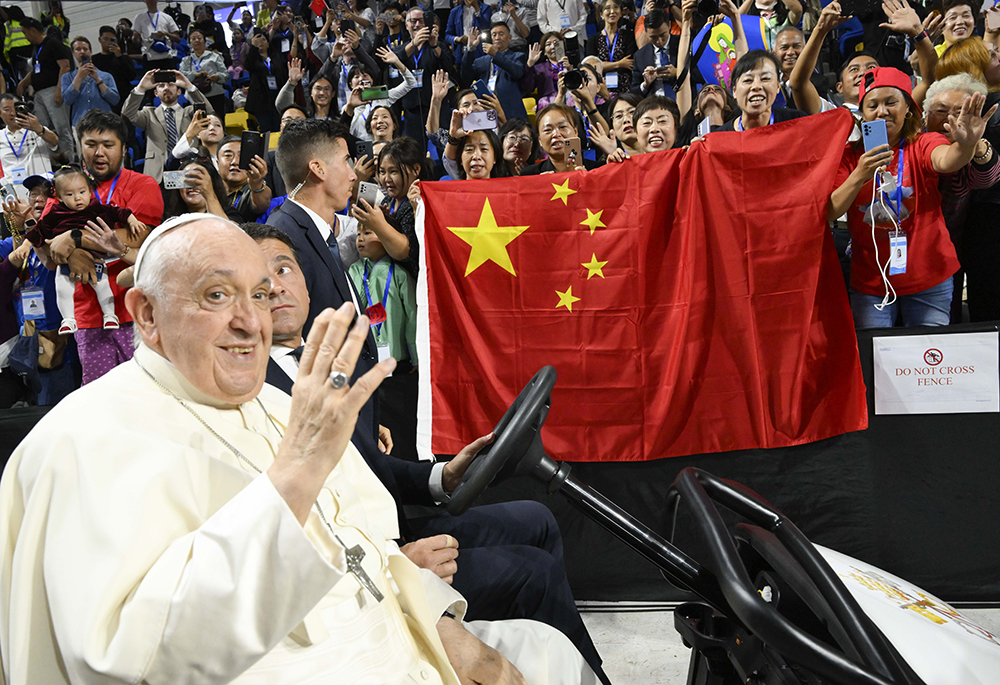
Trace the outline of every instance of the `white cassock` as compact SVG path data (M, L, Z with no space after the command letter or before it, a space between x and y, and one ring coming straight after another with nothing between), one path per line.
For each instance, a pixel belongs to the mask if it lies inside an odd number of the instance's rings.
M466 600L433 573L417 568L398 550L395 502L352 445L327 480L318 502L331 528L313 511L303 528L269 480L239 458L173 397L161 390L133 360L61 401L33 430L12 455L0 484L0 655L7 684L113 683L368 684L458 683L434 626L445 609L462 617ZM135 359L263 472L270 466L287 422L291 398L266 384L257 401L228 406L202 395L165 359L141 345ZM523 621L465 623L467 628L510 658L531 684L596 683L596 678L566 637L542 623ZM386 598L378 603L346 568L345 549L358 545L364 549L363 568Z

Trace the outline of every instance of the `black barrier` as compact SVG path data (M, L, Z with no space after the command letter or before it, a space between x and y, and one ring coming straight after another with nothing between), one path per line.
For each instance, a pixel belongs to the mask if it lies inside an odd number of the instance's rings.
M950 602L1000 602L1000 413L879 416L874 414L872 337L997 331L996 324L964 325L933 329L884 329L858 332L859 351L868 393L870 428L810 444L770 450L752 450L658 460L647 462L573 464L573 475L669 538L671 531L662 529L666 491L681 470L690 465L750 487L775 505L813 541L872 564L911 581ZM564 498L546 495L540 486L523 479L506 481L486 493L483 503L525 498L541 500L554 511L565 540L567 570L577 599L612 601L681 601L687 596L666 583L654 567L571 506ZM683 517L676 528L683 533ZM688 542L679 533L677 542Z
M872 337L987 331L997 330L997 326L979 324L930 329L889 329L858 332L858 346L868 392L870 428L802 446L683 457L646 462L573 464L573 475L664 535L671 533L662 529L666 492L678 473L689 465L749 486L776 506L812 540L901 576L948 601L977 602L1000 601L1000 445L1000 413L978 414L874 416ZM563 497L546 495L541 484L517 477L486 491L481 503L535 498L553 509L565 539L566 566L577 600L633 601L680 601L687 596L667 584L652 565L572 507ZM15 446L46 411L40 408L0 411L0 458L4 463Z

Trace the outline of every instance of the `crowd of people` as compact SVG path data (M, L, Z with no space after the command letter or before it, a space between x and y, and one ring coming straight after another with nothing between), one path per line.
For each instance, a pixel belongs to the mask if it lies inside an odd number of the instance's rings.
M962 320L964 299L971 321L1000 319L1000 277L994 267L1000 246L990 220L1000 170L992 141L1000 142L1000 117L993 116L1000 88L1000 8L983 11L960 0L949 0L942 12L901 0L888 0L871 16L844 17L836 0L820 11L807 2L652 0L635 7L627 0L586 0L431 3L352 0L322 9L317 3L265 1L251 7L198 5L192 18L148 0L145 13L99 28L97 43L74 33L57 0L38 19L14 6L3 8L4 45L0 105L4 139L0 149L6 239L0 253L14 281L2 320L0 406L25 400L53 404L74 386L94 380L131 356L130 322L121 300L131 281L129 262L149 230L172 217L199 211L238 221L265 223L303 190L283 168L280 142L241 157L244 128L284 137L304 119L342 126L349 144L350 198L328 221L361 309L380 306L388 318L375 335L412 377L386 394L394 429L411 436L416 396L415 300L419 247L413 223L422 180L487 179L592 169L637 155L692 145L716 131L743 131L843 107L859 122L847 144L828 210L857 327L940 325ZM732 26L728 68L703 75L696 64L721 21ZM860 124L884 120L886 145L867 149ZM750 45L741 18L760 17L765 43ZM861 22L865 48L839 39L847 21ZM834 74L823 74L819 64L840 64Z
M0 408L23 402L54 406L75 388L96 381L135 356L136 361L72 405L136 392L127 427L181 441L171 423L145 425L143 401L178 401L157 418L195 416L245 466L271 474L287 509L253 509L253 517L296 515L301 525L340 452L319 479L298 485L286 452L253 441L299 445L308 395L381 380L375 398L343 396L360 415L351 441L396 502L384 506L386 543L400 539L404 556L463 591L470 619L536 618L572 639L573 682L608 681L572 601L552 515L519 502L464 517L405 520L401 505L444 502L487 435L446 466L416 460L416 299L421 249L414 224L423 180L489 180L591 169L669 150L844 107L857 120L831 187L827 216L857 328L940 325L962 320L965 301L971 321L1000 320L1000 236L989 217L999 199L1000 11L949 0L942 9L890 0L866 17L845 17L837 0L822 8L797 0L682 0L618 0L384 1L238 3L221 22L218 8L199 4L191 17L146 0L146 12L100 28L96 41L74 33L57 0L39 19L14 6L0 8L4 34L0 158L4 237L0 255ZM173 647L141 666L131 658L179 635L195 635L205 620L199 573L180 564L163 571L158 581L189 593L160 632L150 614L111 617L90 587L71 592L80 609L52 617L52 625L77 639L83 621L124 627L117 652L90 658L70 640L51 646L76 674L101 664L123 679L175 676L188 654ZM275 634L252 636L241 660L209 665L235 677L254 662L284 664L307 638L287 636L312 605L278 616L263 602L254 608ZM226 408L283 403L268 389L257 398L265 363L268 384L295 396L285 442L271 412L225 420ZM205 510L177 496L156 514L198 534ZM379 668L399 674L420 660L385 643ZM437 624L441 639L419 658L455 660L451 629ZM136 590L122 574L123 593L159 608L166 594L157 584ZM325 335L358 359L343 367L315 350ZM717 71L703 74L696 64L714 39L723 45ZM244 430L231 444L198 412ZM191 485L182 474L202 467L186 460L162 492ZM351 572L375 598L381 595L356 558ZM233 636L221 632L207 643L215 660ZM125 510L149 505L96 489ZM369 550L373 575L387 570L376 547ZM307 560L320 585L329 580L318 559ZM353 311L367 328L346 336ZM760 21L761 32L744 30L744 15ZM310 536L335 531L324 517ZM293 568L269 569L272 578L290 578ZM324 596L319 585L294 606ZM544 651L553 638L548 633L533 640ZM266 363L254 350L269 338ZM165 551L146 539L151 560ZM372 604L364 620L385 619ZM223 532L241 535L230 516Z

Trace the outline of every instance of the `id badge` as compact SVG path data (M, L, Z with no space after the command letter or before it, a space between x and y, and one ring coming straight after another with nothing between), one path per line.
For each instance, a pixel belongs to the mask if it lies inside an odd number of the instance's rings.
M268 88L271 90L277 90L277 84L275 76L268 76L267 79Z
M567 29L571 28L571 23L570 18L568 14L562 14L560 17L560 29Z
M280 45L280 49L282 53L286 53L290 51L290 41L287 39L283 39Z
M392 78L399 78L400 76L399 70L394 67L390 67L389 72L389 76Z
M610 71L604 75L605 82L608 89L614 89L618 87L618 71Z
M23 288L21 292L22 307L23 315L26 320L40 320L45 318L44 290L37 288Z
M14 183L21 183L28 177L27 168L25 167L16 167L9 170L8 175Z
M385 322L387 318L386 311L382 303L377 303L367 308L366 315L369 319L372 326L376 326Z
M491 92L496 93L496 87L498 75L498 71L492 74L488 82L488 86Z
M904 233L900 235L890 235L890 262L889 275L897 275L906 273L907 252L907 239Z
M41 66L39 62L35 60L34 67L34 73L39 74L41 74Z
M389 345L377 346L378 357L378 361L381 362L391 357ZM387 375L392 377L392 372Z
M423 85L423 79L424 69L416 69L412 72L416 80L416 86L414 87L421 88Z

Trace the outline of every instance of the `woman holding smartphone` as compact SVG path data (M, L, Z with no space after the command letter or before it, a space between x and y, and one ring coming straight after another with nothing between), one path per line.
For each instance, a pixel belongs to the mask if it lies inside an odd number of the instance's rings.
M852 241L850 297L856 329L892 327L900 313L905 327L949 324L954 275L960 266L942 214L938 175L955 173L972 161L979 141L996 105L983 115L984 97L978 93L965 100L958 115L950 114L946 126L954 142L939 133L922 133L921 110L912 98L910 77L893 68L881 67L866 73L859 91L860 113L864 122L883 121L888 145L866 146L861 142L847 144L828 205L827 220L834 221L846 212Z

